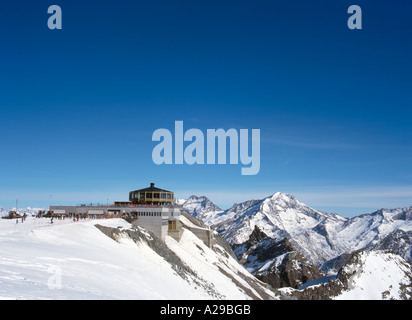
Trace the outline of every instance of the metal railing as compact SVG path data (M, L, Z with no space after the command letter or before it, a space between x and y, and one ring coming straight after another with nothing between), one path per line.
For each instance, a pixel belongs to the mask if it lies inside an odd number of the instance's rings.
M133 207L140 208L157 208L161 207L166 208L180 208L181 206L182 205L174 204L109 204L111 205L97 203L93 203L83 204L79 203L75 205L78 207L102 207L109 208L114 207L131 208L135 208Z

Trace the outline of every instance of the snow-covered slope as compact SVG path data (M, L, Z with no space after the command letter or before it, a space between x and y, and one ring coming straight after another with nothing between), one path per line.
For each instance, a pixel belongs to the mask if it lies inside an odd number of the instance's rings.
M412 274L411 266L403 259L398 255L388 252L376 250L378 251L361 252L353 255L351 259L342 269L339 276L343 282L345 286L344 290L333 298L339 300L409 300L412 298Z
M405 231L398 229L391 233L383 239L377 243L367 248L369 250L388 250L399 255L403 258L410 263L412 263L412 231Z
M217 244L210 248L206 246L188 230L184 230L181 241L177 242L171 238L166 237L166 244L158 240L149 232L141 228L131 229L131 225L122 219L72 221L55 219L52 225L49 220L29 217L24 223L0 219L0 298L27 299L265 299L276 298L275 294L269 290L259 281L252 276Z
M285 295L299 299L317 299L322 300L326 299L343 300L408 300L412 299L412 266L399 256L388 251L377 250L373 251L363 251L354 252L349 259L336 276L330 276L321 278L307 283L297 290L288 288L280 289Z

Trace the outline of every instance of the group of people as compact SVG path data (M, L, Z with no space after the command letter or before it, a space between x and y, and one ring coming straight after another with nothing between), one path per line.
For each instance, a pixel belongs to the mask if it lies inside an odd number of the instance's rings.
M74 223L80 220L95 219L97 219L121 218L121 214L101 214L103 215L96 214L71 214L73 213L65 214L56 214L52 213L44 214L44 212L43 212L36 215L36 218L49 218L52 220L49 222L53 223L55 218L56 219L61 220L72 219Z
M101 214L103 215L95 214L69 214L65 215L50 213L45 214L44 210L39 212L39 213L34 216L37 218L50 218L50 223L53 224L55 219L61 220L72 219L74 223L80 220L95 219L97 219L123 218L121 217L123 217L120 213L112 214ZM17 214L13 215L10 215L10 219L15 219L17 225L18 224L20 220L22 224L27 218L27 213L25 213L21 216Z
M27 216L27 215L25 212L22 217L21 215L21 223L22 223L26 220ZM16 219L16 224L18 224L19 218Z

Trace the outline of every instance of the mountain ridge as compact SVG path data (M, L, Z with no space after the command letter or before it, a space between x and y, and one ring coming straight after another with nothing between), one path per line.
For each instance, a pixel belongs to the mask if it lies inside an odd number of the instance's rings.
M389 209L381 209L367 214L346 218L334 213L330 214L310 207L300 201L295 196L285 193L277 192L267 197L259 200L248 200L239 204L234 204L231 208L218 212L204 208L197 208L203 213L198 217L203 217L203 221L220 233L231 246L238 246L247 242L255 227L258 226L261 231L274 241L278 241L287 238L293 246L311 262L318 266L324 265L328 261L364 248L374 248L392 233L398 230L405 233L402 237L393 237L391 247L397 246L393 243L397 238L412 244L412 207ZM407 245L402 251L401 256L411 263L412 246ZM389 246L387 238L386 247L382 244L379 248L385 248ZM184 204L182 209L191 214ZM237 251L238 258L245 253Z

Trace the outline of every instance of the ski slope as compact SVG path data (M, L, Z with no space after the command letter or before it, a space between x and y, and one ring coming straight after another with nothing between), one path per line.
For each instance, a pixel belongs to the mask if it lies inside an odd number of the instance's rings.
M29 217L23 224L21 221L0 219L0 299L182 299L250 299L250 295L245 293L228 274L230 269L235 277L239 271L247 274L244 268L225 256L220 257L202 243L189 231L185 229L182 241L177 242L170 238L166 242L184 258L191 267L199 273L198 285L178 275L169 263L160 255L143 241L136 243L125 236L115 241L96 228L96 224L116 228L130 228L129 224L122 219L71 221L56 220L51 224L50 219ZM221 272L221 268L227 269L225 274ZM250 279L258 281L249 275ZM202 275L203 270L208 274Z

